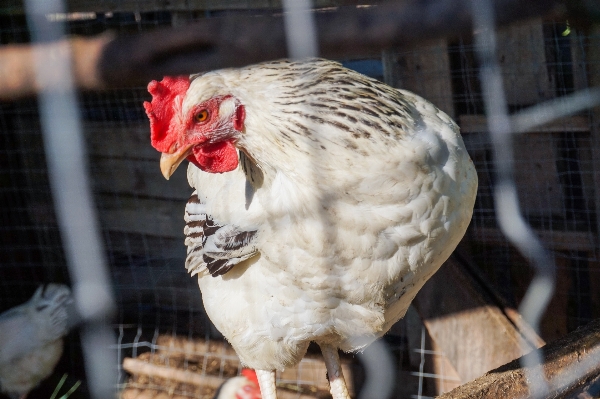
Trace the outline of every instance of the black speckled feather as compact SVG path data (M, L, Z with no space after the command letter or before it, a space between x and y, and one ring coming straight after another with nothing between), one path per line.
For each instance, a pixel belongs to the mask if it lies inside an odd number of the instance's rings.
M184 230L186 237L186 244L188 248L188 253L186 261L186 269L193 275L205 269L215 278L226 273L237 264L253 256L258 252L254 243L257 234L257 230L244 230L234 225L221 225L213 220L211 216L206 213L205 206L201 202L195 191L186 204L185 213L186 226Z

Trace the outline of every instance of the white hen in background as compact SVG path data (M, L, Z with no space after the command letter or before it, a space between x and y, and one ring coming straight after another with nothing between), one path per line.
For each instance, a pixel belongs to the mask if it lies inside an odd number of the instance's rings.
M421 287L452 253L470 223L477 187L477 177L456 125L449 116L416 94L393 88L327 60L316 59L296 62L284 60L151 82L148 88L154 99L144 105L151 122L152 145L161 152L161 170L167 179L184 159L189 159L188 181L195 190L186 207L187 270L197 276L207 314L235 349L244 365L257 369L263 399L275 398L274 370L288 368L300 362L311 340L321 345L334 398L348 398L337 351L358 351L382 335L402 316Z
M240 376L230 378L223 383L216 391L213 399L261 399L259 384L255 371L250 369L243 369Z
M51 375L62 354L63 348L63 337L68 333L67 322L68 314L66 305L72 302L70 289L66 286L55 284L48 284L37 289L32 297L28 302L10 309L0 315L0 390L15 399L24 397L44 379Z

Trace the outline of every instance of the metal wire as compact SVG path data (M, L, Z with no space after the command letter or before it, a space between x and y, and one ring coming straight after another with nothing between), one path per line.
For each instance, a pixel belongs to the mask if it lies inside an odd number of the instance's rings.
M515 240L517 248L531 260L534 265L543 265L538 274L542 279L537 278L523 301L522 312L532 325L539 322L545 302L549 296L548 289L551 284L552 274L551 267L555 258L595 260L593 253L557 252L550 256L526 222L528 207L518 203L517 195L524 196L523 190L517 193L517 185L513 172L520 167L512 150L514 143L512 134L529 131L535 126L547 123L554 119L570 115L581 111L600 103L600 91L596 89L580 91L524 110L509 117L506 100L502 92L503 88L499 68L494 58L493 47L493 34L489 16L485 16L485 4L475 1L472 6L477 10L475 18L484 19L488 25L478 25L476 33L477 49L483 67L481 71L483 93L488 117L489 129L494 147L494 163L486 161L483 172L491 171L496 166L497 177L494 195L499 225L511 240ZM167 328L174 331L186 329L189 337L199 333L193 328L198 327L201 307L199 303L187 302L181 298L187 295L198 297L197 287L190 288L181 286L170 269L166 272L159 267L142 271L138 261L132 258L136 255L147 256L143 261L151 262L151 253L156 253L158 240L149 233L140 233L139 238L143 249L134 249L134 234L124 234L122 243L106 235L110 256L117 252L117 244L122 246L121 252L129 254L122 269L115 268L118 272L131 275L133 280L127 284L116 285L119 291L119 295L126 296L137 306L137 334L133 334L127 339L122 329L118 344L100 338L94 346L113 349L117 347L119 355L123 349L134 351L136 356L138 349L155 350L157 333ZM311 16L307 11L312 5L310 1L300 2L289 0L284 14L290 30L288 45L290 57L298 58L317 55L316 38L310 38L314 33L314 29L306 29L311 23ZM143 95L141 91L130 98L119 92L93 98L90 102L94 104L95 112L101 111L105 115L110 112L127 113L127 107L141 103ZM427 371L426 356L428 361L433 352L425 350L424 334L422 343L417 352L421 357L420 367L415 368L413 380L419 379L418 394L413 397L425 398L433 395L428 379L439 379L444 377ZM76 112L77 104L73 98L63 99L63 95L54 95L44 94L46 101L55 102L52 107L42 111L45 119L51 119L48 123L58 125L57 115ZM61 151L48 149L47 156L50 164L57 159L68 158L81 153L84 146L75 139L76 144L66 143L71 147L62 147ZM595 358L576 367L562 372L560 381L569 381L583 374L591 362L599 360ZM155 20L149 22L149 17L138 12L135 17L135 22L140 29L145 29L145 25L157 25L165 17L154 16ZM98 262L102 264L102 251L99 247L100 256L86 256L85 260L89 269L93 272L103 269L96 267ZM44 66L45 72L57 70L68 71L69 63L49 64L50 59L46 57ZM113 196L117 205L122 206L122 193L117 189L112 187L101 193L105 196ZM135 174L139 172L136 166L137 160L119 160L126 165L124 174ZM71 134L79 128L62 122L67 119L60 117L60 126L61 132ZM85 293L82 304L88 299L88 306L96 306L97 297L89 294L89 289ZM219 338L216 332L208 327L202 332L207 340ZM154 332L154 339L142 335L142 327L144 323ZM79 220L95 220L93 215L78 210ZM144 194L135 192L130 199L140 206ZM88 367L88 375L92 384L98 380L94 371ZM591 235L596 233L592 223L588 219L587 232ZM169 312L169 309L181 310L185 308L189 311L187 321L184 313ZM473 137L465 137L465 141L483 138L483 134L473 133ZM67 112L58 105L66 102L74 107ZM537 382L533 387L539 396L544 391ZM56 175L54 171L55 166L50 165L53 178L53 191L56 192L54 179ZM72 212L79 208L66 203L60 207L71 207L68 211ZM62 176L71 176L72 168L62 172ZM134 125L121 122L124 131ZM111 365L120 365L122 359L113 359ZM539 361L539 357L530 361L525 364L530 366ZM552 225L546 230L551 233L559 228ZM105 160L109 162L119 162L116 156ZM64 231L61 213L66 211L57 210L61 221L61 227ZM111 377L110 386L114 386L116 372ZM61 194L68 197L69 189L63 189ZM87 310L92 316L103 312ZM97 228L86 224L84 229L93 230ZM168 311L161 313L154 310L162 307ZM377 373L375 369L366 368L367 375L371 371ZM293 44L293 40L304 42L300 45ZM577 296L576 301L590 300ZM69 240L65 238L65 246L71 245ZM505 246L498 251L509 252ZM77 191L77 197L87 200ZM86 170L86 164L77 170ZM86 359L92 356L86 350ZM478 143L480 149L484 148L483 143ZM45 34L40 34L45 38L52 37ZM538 383L544 380L538 375ZM94 281L108 280L104 277ZM549 136L548 140L559 141ZM160 294L161 290L167 291L164 295ZM482 114L479 109L473 113ZM136 320L127 319L130 324ZM488 217L492 215L490 206L489 211ZM584 146L588 139L584 136ZM424 79L428 79L427 75L422 75ZM55 193L57 199L61 193ZM69 263L74 263L70 256ZM422 328L422 335L427 332ZM540 194L532 192L531 196ZM79 257L75 263L82 261ZM86 339L88 343L95 340ZM473 75L477 71L472 68ZM81 238L81 234L73 233ZM474 98L474 103L480 98ZM579 135L576 140L582 140ZM85 331L84 336L90 336ZM420 345L416 344L410 350ZM93 279L86 275L86 279Z
M501 230L509 240L534 266L536 273L519 308L522 315L535 331L539 331L540 320L554 291L555 279L555 268L554 261L522 216L519 204L513 168L514 162L512 134L507 104L505 97L500 66L496 58L496 40L494 18L491 0L473 0L473 14L475 33L476 52L481 65L480 77L487 118L487 124L496 156L496 181L494 189L494 196L497 220ZM523 365L529 375L529 384L532 398L543 397L549 390L541 369L537 369L533 366L543 363L540 350L535 350L522 358ZM525 352L529 346L523 339L522 346Z
M114 340L112 332L103 322L114 307L94 205L87 174L87 165L84 158L85 150L71 72L71 60L68 50L63 54L38 53L35 57L37 76L40 85L45 88L40 94L40 109L49 174L54 202L71 276L76 305L85 324L82 330L82 343L84 350L87 376L94 376L88 380L93 398L108 398L114 394L113 386L116 360L107 348ZM42 22L46 15L65 12L62 0L27 0L26 4L28 21L34 42L61 38L65 32L61 23L46 24Z

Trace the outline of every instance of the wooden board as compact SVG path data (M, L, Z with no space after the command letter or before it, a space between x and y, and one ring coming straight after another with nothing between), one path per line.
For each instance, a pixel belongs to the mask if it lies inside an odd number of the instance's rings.
M452 86L450 72L450 65L446 40L442 39L425 44L410 52L398 52L391 50L383 52L384 76L384 82L391 86L411 91L427 99L449 115L454 118L454 108L452 100Z
M523 355L524 352L520 345L521 336L528 339L530 349L541 345L544 342L529 329L520 329L509 319L496 299L491 295L489 286L483 286L481 281L473 277L461 263L451 257L442 267L425 285L418 294L414 303L435 345L443 352L463 383L473 380L488 371Z
M133 232L118 232L107 230L103 230L104 245L111 254L118 256L136 259L180 259L180 265L184 265L186 253L183 237L164 237L153 235L149 235Z
M569 332L568 323L568 316L573 312L569 308L569 297L572 293L573 282L572 280L569 260L565 254L555 256L556 273L555 290L540 321L540 333L548 343L552 342L564 336ZM527 284L522 287L525 289L529 288L529 281Z
M143 197L161 198L171 200L180 200L182 213L186 202L193 191L187 182L186 169L186 160L167 182L161 174L158 160L103 158L92 158L90 171L94 190L99 193L108 194L129 195Z
M590 232L550 230L535 230L536 233L547 247L556 250L566 250L593 251L597 245L597 238L595 234ZM472 230L472 234L468 237L476 241L491 244L507 244L507 239L499 229L475 226Z
M570 38L571 52L573 67L574 90L576 91L584 89L589 87L587 68L588 62L586 59L586 53L592 49L586 48L586 37L579 30L572 28L569 36Z
M100 218L103 229L116 232L138 233L153 236L170 237L179 239L183 242L184 237L183 232L185 222L183 217L185 204L185 200L177 201L169 201L151 198L138 198L124 195L116 196L103 194L98 196L98 204L100 211Z
M435 353L439 353L439 354L432 356L432 373L438 377L434 379L435 388L437 394L442 394L450 391L461 385L461 380L460 376L448 358L448 357L443 354L443 348L441 348L435 340L431 340L431 350Z
M103 0L99 1L83 0L70 0L66 2L68 10L72 12L129 12L168 11L193 11L267 9L282 9L282 0L171 0L167 1L159 0ZM369 4L375 4L382 1L370 0L314 0L314 8L334 7L346 5ZM0 6L0 12L5 13L24 13L22 1L11 0Z
M106 122L86 122L83 126L83 130L88 146L88 152L90 155L108 158L123 158L153 160L158 164L160 157L160 153L151 146L150 141L149 121L141 121L127 124Z
M600 320L596 320L588 325L544 347L544 361L542 366L535 366L536 370L542 368L549 381L550 392L543 397L558 399L585 398L592 398L593 396L584 394L590 382L596 380L600 374ZM528 377L520 364L520 358L503 366L491 371L485 375L450 392L438 397L438 399L486 399L509 398L529 398ZM571 370L579 365L583 367L582 372L575 373Z
M574 115L574 116L556 119L546 124L537 127L531 132L536 133L584 132L590 132L590 122L587 116ZM469 115L465 114L458 117L459 124L462 133L476 133L487 132L487 118L483 115ZM526 135L531 133L521 133Z
M529 216L541 217L549 221L552 217L565 218L564 211L565 207L563 198L564 192L558 173L557 164L558 159L556 138L553 134L541 133L529 133L516 136L514 140L514 174L519 196L519 201L524 215Z
M597 259L593 261L590 261L589 265L590 283L590 291L592 294L591 298L592 314L593 319L600 319L600 295L597 294L600 293L600 260Z
M554 89L548 75L545 52L545 42L541 17L521 23L511 25L505 28L499 29L497 35L497 55L502 71L506 100L509 105L526 105L535 104L547 99L554 97Z
M580 231L563 231L560 223L571 221L566 211L565 188L558 165L563 159L560 148L564 132L574 132L577 145L578 175L581 179L584 198L590 208L594 209L594 186L592 166L597 145L590 135L590 116L578 115L560 119L539 127L533 131L516 135L514 140L515 170L515 178L523 214L533 222L542 222L555 227L545 230L537 230L538 234L548 247L557 250L571 250L594 251L598 244L598 240L591 228L579 227ZM478 206L489 213L493 207L491 188L492 181L489 175L491 166L490 161L486 153L492 149L487 135L486 118L482 115L461 115L459 119L465 142L477 166L480 179ZM481 242L501 244L506 241L497 229L480 227L475 223L472 238Z
M183 163L169 181L165 180L159 169L160 154L150 145L148 123L144 121L128 123L102 122L88 122L84 124L84 130L90 156L90 173L99 211L99 217L105 237L105 244L110 253L127 254L148 259L159 258L179 258L183 260L185 256L185 247L183 243L183 228L185 224L183 218L185 203L193 190L188 185L186 176L187 162Z

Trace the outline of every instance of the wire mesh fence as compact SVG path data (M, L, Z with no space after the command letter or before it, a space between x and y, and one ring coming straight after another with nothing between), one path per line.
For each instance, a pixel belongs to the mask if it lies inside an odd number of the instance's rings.
M202 390L189 381L167 382L162 374L131 377L123 363L127 358L221 379L237 375L241 367L234 352L210 321L203 308L197 282L186 273L183 239L183 207L191 192L183 169L178 171L167 184L159 174L157 153L149 144L148 123L141 104L149 98L145 87L77 93L89 175L117 309L110 324L116 340L107 347L117 361L113 387L131 396L168 394L174 397L213 397L215 385ZM600 151L597 103L589 107L513 136L513 175L522 217L539 238L556 265L556 288L544 314L540 314L539 337L549 343L600 317L597 214L600 202ZM485 89L480 80L482 61L477 56L477 32L427 43L410 50L387 50L379 57L359 60L342 58L344 65L427 98L457 121L480 180L472 223L458 250L500 296L507 309L518 309L536 273L528 259L504 235L497 219L498 160L503 153L490 134ZM0 311L27 301L39 284L50 282L72 283L53 201L38 101L22 100L0 103L2 207L0 221L2 235L0 277ZM537 19L504 27L497 32L496 45L506 109L511 116L540 103L571 95L599 85L600 77L599 30L578 31L566 21ZM395 365L394 397L427 398L442 394L468 381L458 370L453 357L430 333L422 316L412 309L383 339ZM270 2L242 2L221 7L160 9L138 1L130 11L52 13L45 15L45 24L64 24L69 35L94 35L109 31L125 35L235 14L249 16L281 14L282 9ZM328 393L324 369L317 357L308 356L296 369L278 375L278 387L292 397L321 397ZM31 36L25 13L4 11L0 16L0 39L3 45L30 42ZM77 331L67 337L65 355L54 374L68 373L74 380L94 380L83 369L84 358ZM367 373L358 356L343 357L354 395L359 395ZM40 387L40 395L53 391L56 377ZM316 7L336 7L347 4L315 1ZM89 396L85 383L73 396ZM315 51L307 43L302 55ZM77 2L83 10L91 7L85 2Z

